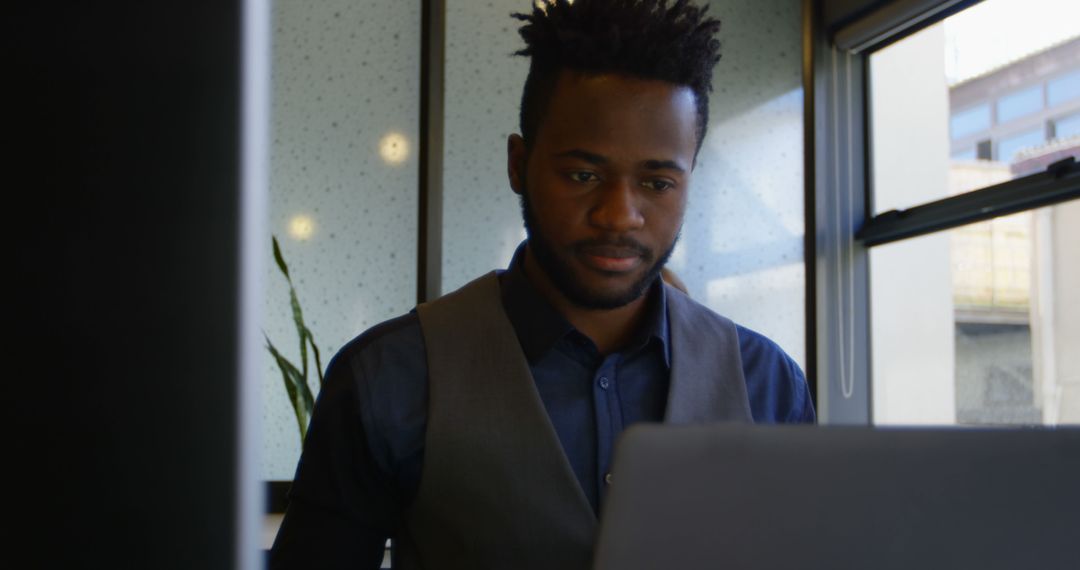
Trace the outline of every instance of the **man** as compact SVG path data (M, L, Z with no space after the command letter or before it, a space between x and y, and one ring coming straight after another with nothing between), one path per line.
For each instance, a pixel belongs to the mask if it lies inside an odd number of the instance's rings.
M433 303L371 329L343 348L330 364L290 495L290 505L274 547L272 567L378 567L386 537L394 537L396 568L588 568L598 513L602 511L616 437L637 421L702 422L717 421L812 422L814 413L803 374L773 342L704 308L657 279L681 229L692 171L706 128L712 68L718 59L717 22L684 1L577 0L573 5L560 0L517 16L531 62L521 106L521 134L508 137L508 183L520 197L527 236L505 272L489 274Z

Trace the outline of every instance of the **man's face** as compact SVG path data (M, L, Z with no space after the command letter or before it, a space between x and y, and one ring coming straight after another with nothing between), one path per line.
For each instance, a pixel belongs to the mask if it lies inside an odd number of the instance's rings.
M560 293L576 306L592 309L612 309L637 300L654 280L674 246L682 223L696 148L696 99L691 89L656 80L646 80L620 75L590 75L564 71L559 77L545 115L529 150L516 134L509 140L509 165L511 186L521 197L529 241L529 253Z

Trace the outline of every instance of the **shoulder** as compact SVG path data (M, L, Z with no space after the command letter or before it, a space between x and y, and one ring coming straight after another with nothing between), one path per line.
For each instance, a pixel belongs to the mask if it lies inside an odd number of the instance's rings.
M801 370L792 358L775 342L761 333L739 324L735 324L739 339L740 350L744 363L744 367L750 363L769 362L794 366L801 376Z
M814 422L815 415L809 389L802 368L779 345L764 335L745 326L736 325L739 340L740 352L752 413L757 423Z
M792 365L798 370L798 366L794 362L775 342L758 332L734 322L669 285L666 289L666 298L672 315L679 318L705 319L726 324L734 328L737 334L744 369L751 363L756 363L760 361L781 362Z
M419 455L422 448L427 395L426 368L423 342L415 315L410 313L375 326L345 344L330 360L317 400L290 495L329 512L343 514L381 531L393 527L402 499L410 496L418 473Z
M760 423L815 422L815 414L809 389L801 368L778 344L760 333L732 321L668 285L665 292L672 318L684 319L697 332L733 327L736 332L750 407L754 421Z
M706 326L710 328L717 327L730 330L735 325L731 320L716 312L669 284L665 284L665 302L668 309L669 319L676 319L687 322L692 326Z
M327 409L342 408L349 410L349 415L359 421L358 431L363 433L363 443L375 464L385 474L401 473L402 462L414 461L422 448L428 396L426 353L423 338L415 311L373 326L349 342L337 352L329 364L316 412L318 418L320 404Z
M325 391L340 391L349 394L370 437L384 437L396 441L396 435L405 431L422 429L424 412L427 406L427 362L424 341L415 311L373 326L345 345L332 359L327 369Z
M325 392L329 387L332 393L340 390L351 395L365 424L376 433L383 430L396 431L400 426L394 424L403 417L413 417L427 406L427 362L425 345L418 318L414 311L372 327L349 342L336 353L327 368Z
M374 326L353 339L338 351L331 361L330 368L344 366L356 375L377 372L382 368L405 364L417 360L423 361L425 349L418 319L415 312L410 312Z

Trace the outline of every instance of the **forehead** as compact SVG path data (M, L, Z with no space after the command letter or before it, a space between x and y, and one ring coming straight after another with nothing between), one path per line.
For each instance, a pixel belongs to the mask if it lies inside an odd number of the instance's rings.
M598 151L665 154L671 157L685 155L692 158L696 145L696 98L691 88L661 81L616 74L590 74L563 70L557 79L543 119L537 134L538 144L559 146L570 144L589 147Z

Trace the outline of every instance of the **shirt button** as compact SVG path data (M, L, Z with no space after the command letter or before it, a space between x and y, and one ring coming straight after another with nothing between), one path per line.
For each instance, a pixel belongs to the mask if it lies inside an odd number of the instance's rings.
M610 386L610 382L608 378L606 377L601 377L599 381L599 386L600 384L601 389L607 390Z
M605 484L610 485L612 481L612 474L609 472L604 475L604 480Z

